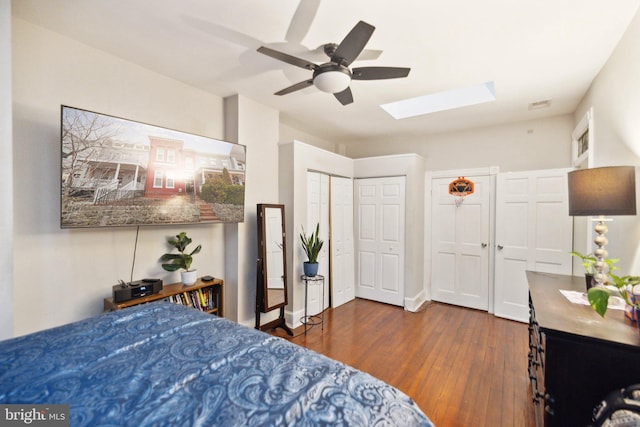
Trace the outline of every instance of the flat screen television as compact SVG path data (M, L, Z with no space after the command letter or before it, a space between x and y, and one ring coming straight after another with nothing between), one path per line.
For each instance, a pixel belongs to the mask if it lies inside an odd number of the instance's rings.
M63 105L61 111L61 228L182 224L242 222L244 218L246 147L242 145L173 130Z

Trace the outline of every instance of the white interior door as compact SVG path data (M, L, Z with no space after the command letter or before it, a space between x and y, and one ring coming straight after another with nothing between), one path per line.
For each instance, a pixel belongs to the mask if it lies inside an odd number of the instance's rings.
M335 308L355 298L355 291L354 282L355 278L353 226L353 210L354 206L353 181L347 178L331 177L330 181L331 237L331 244L330 248L331 254L331 305Z
M405 209L405 177L387 177L383 178L359 179L355 182L357 211L356 218L356 296L404 307Z
M433 300L487 311L489 307L489 284L490 206L490 185L491 181L489 176L467 176L466 178L474 182L474 193L466 197L460 206L455 205L455 197L448 193L448 185L455 177L432 179L432 264L431 295Z
M329 232L330 228L329 223L329 176L318 172L307 172L307 222L304 226L305 233L308 235L315 231L317 224L320 224L320 234L321 238L324 242L321 252L318 258L319 267L318 274L324 276L324 301L322 300L323 290L321 286L311 285L308 288L308 314L316 314L328 307L330 283L329 268Z
M494 306L496 315L518 321L527 322L529 317L528 302L528 286L525 274L525 270L564 274L571 274L572 218L568 215L567 174L570 169L555 169L499 174L497 180L496 213L496 254Z

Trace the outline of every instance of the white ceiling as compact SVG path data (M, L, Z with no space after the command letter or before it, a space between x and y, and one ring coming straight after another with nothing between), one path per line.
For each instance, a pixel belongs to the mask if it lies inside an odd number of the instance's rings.
M223 97L239 94L279 110L282 121L327 139L340 142L390 135L416 135L538 118L572 112L615 47L640 5L640 0L540 0L527 2L508 0L291 0L12 0L12 15L73 38L147 68ZM343 106L330 94L323 93L312 87L280 97L272 93L312 76L310 72L262 55L255 50L263 45L318 63L325 62L326 56L316 49L327 42L339 43L360 19L377 27L366 48L384 51L376 60L355 60L351 66L399 66L413 69L406 79L351 82L354 104ZM380 108L380 104L481 83L494 81L497 100L490 103L396 121ZM529 111L528 103L551 99L550 108Z

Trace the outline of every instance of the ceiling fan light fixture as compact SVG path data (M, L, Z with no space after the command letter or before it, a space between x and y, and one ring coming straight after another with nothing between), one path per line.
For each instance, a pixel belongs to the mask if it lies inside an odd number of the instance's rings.
M353 103L353 95L349 87L351 80L370 80L393 79L407 77L411 68L401 67L360 67L350 70L349 65L360 56L376 27L360 20L347 35L340 44L324 44L324 51L329 57L329 62L320 65L292 55L263 46L259 47L256 51L280 61L308 70L313 70L313 77L300 82L273 93L278 96L285 95L314 85L320 91L333 94L336 99L343 105L347 105Z
M317 73L314 73L313 84L321 91L334 94L341 92L348 88L351 81L351 74L347 68L332 67L326 70L320 68Z

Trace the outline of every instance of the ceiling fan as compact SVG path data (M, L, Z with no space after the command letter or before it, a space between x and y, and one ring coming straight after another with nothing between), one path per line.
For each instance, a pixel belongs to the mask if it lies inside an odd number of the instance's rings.
M349 69L349 65L360 55L376 27L362 21L359 21L339 45L329 43L324 45L324 52L330 58L329 62L319 65L297 57L263 46L256 50L261 53L289 64L313 71L312 78L295 84L279 91L274 95L284 95L314 85L323 92L332 93L343 106L353 102L353 97L349 85L352 80L371 80L403 78L409 74L411 68L391 67L362 67Z

